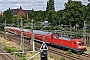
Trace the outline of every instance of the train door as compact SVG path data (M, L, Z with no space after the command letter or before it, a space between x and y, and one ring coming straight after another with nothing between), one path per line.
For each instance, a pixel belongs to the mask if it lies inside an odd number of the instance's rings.
M77 41L72 41L72 48L77 48Z
M51 43L51 44L58 45L59 43L59 36L53 36Z

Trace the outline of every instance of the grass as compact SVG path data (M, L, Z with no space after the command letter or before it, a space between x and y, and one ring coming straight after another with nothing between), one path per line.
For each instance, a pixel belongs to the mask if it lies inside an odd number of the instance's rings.
M10 53L20 51L20 47L15 43L11 42L11 40L5 40L5 39L0 37L0 46L3 46L3 49L7 51L7 53ZM18 60L26 60L26 58L21 54L12 54L18 58Z
M10 40L6 40L6 39L0 37L0 46L3 46L4 50L5 50L9 53L14 52L20 52L21 50L20 45ZM25 54L19 54L21 53L17 54L12 54L17 58L19 59L17 60L26 60L36 54L38 52L28 52ZM58 59L50 55L49 54L48 52L48 60L61 60L59 59ZM34 60L39 60L40 59L40 55L39 54L33 58L31 59ZM30 50L31 50L31 49L30 48Z
M87 43L87 48L86 46L87 50L85 53L90 54L90 43Z
M10 41L12 40L5 40L5 39L0 37L0 46L3 46L6 51L9 52L13 52L18 51L16 52L20 51L21 48L20 48L19 44L15 44L17 43ZM32 53L28 52L24 55L25 54L12 54L15 56L20 60L26 60L35 54L37 53ZM54 56L48 54L48 60L65 60L65 58L64 57L60 57L60 59L55 58ZM90 54L90 44L87 44L87 50L88 51L84 52ZM40 56L38 55L36 56L34 56L36 57L31 60L39 60ZM69 50L68 49L67 54L71 54L73 53Z
M59 60L65 60L65 58L63 57Z

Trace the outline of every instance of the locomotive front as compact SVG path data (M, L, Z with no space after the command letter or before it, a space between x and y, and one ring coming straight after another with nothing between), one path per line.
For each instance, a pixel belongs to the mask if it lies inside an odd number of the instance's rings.
M78 49L81 53L82 52L86 51L86 42L85 44L84 40L79 40L77 41Z
M86 42L81 38L75 38L71 41L73 42L72 48L77 52L81 52L82 53L86 51L87 50L86 47Z

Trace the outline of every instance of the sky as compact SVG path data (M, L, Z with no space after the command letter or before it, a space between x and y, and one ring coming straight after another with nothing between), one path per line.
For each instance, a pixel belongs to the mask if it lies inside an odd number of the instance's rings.
M11 9L15 9L20 8L20 6L25 10L31 10L32 8L36 11L40 10L45 11L47 6L47 1L49 0L0 0L0 11L4 11L8 9L9 9L10 6ZM64 4L69 0L54 0L55 2L55 6L54 4L55 8L56 11L64 9ZM87 5L89 3L88 0L77 0L75 1L80 1L85 5Z

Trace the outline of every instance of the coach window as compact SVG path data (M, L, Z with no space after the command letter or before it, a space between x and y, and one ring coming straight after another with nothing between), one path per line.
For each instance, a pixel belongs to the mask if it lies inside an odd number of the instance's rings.
M73 43L76 44L76 42Z
M56 36L56 38L59 38L59 36Z

